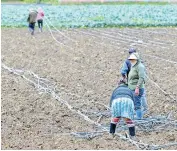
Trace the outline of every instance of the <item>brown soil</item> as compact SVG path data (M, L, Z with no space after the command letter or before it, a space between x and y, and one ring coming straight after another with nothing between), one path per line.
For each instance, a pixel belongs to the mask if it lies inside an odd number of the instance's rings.
M81 110L103 112L107 108L97 103L108 105L111 93L116 86L117 82L120 77L120 69L128 54L127 50L134 42L128 41L128 37L131 38L136 36L139 40L143 40L148 45L145 47L135 44L145 63L149 77L159 85L164 91L170 95L166 95L161 91L152 83L149 80L146 85L147 94L147 98L149 106L149 116L165 115L172 111L172 117L177 120L177 109L176 102L172 98L177 99L177 64L154 58L145 55L145 54L157 56L161 58L173 61L177 61L177 35L177 30L174 28L152 28L142 29L126 28L122 29L114 28L109 29L101 29L101 31L96 33L95 29L69 31L61 31L71 38L78 41L77 45L56 32L54 34L58 41L63 42L66 46L57 43L45 29L43 33L36 32L34 36L31 36L26 29L2 29L2 62L8 66L14 68L32 71L41 77L46 78L55 83L60 94L63 99L67 100L69 104ZM13 74L2 68L2 112L1 110L2 126L1 132L2 138L2 149L97 149L136 149L136 147L122 140L118 137L112 138L106 133L103 135L89 140L77 138L69 134L72 132L92 132L96 130L94 126L89 123L77 114L70 111L67 107L46 94L39 94L34 87L22 78ZM177 133L174 129L162 132L151 132L149 133L137 132L137 136L145 143L154 144L160 144L169 143L177 138ZM98 38L104 33L109 33L118 40L115 43L112 39ZM109 125L110 118L105 117L101 120L101 124L105 124ZM83 31L97 35L97 38L90 35L81 34L79 31ZM98 117L93 117L88 115L92 120L96 121ZM177 147L173 146L165 149L177 149ZM152 41L160 42L155 45ZM72 50L65 46L73 47Z

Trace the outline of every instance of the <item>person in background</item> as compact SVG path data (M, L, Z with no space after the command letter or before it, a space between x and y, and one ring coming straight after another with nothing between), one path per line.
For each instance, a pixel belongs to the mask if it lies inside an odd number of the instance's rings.
M110 125L110 133L113 134L115 133L117 123L119 122L121 118L123 118L127 125L129 129L129 134L131 139L135 139L135 125L133 120L134 116L134 97L133 93L128 87L125 79L121 79L123 80L120 80L117 88L113 91L110 101L110 105L112 117Z
M29 30L32 36L33 35L34 35L35 26L37 15L37 11L33 9L30 9L29 11L29 15L27 20L29 23Z
M131 63L129 59L127 58L123 65L123 67L121 69L121 74L123 78L127 78L128 80L128 75L130 71L131 67ZM129 49L128 53L129 51L129 56L133 53L137 52L136 51L134 48L133 48Z
M41 7L39 7L37 12L38 12L37 16L37 20L39 31L42 32L43 24L44 12Z
M132 53L128 59L130 60L131 64L131 69L128 75L128 85L129 89L131 89L134 94L134 99L135 97L134 103L136 115L137 119L142 119L144 114L141 108L142 103L141 102L142 97L144 93L144 86L146 79L146 74L144 65L141 62L138 54L136 53Z
M126 59L126 60L123 65L121 69L121 74L124 79L127 78L128 80L128 75L131 69L131 63L129 59ZM148 110L148 106L146 96L146 92L144 88L144 92L142 97L141 102L143 109L143 114L145 114ZM136 53L136 49L132 48L130 48L128 52L129 52L129 57L132 53ZM142 60L141 62L143 63Z

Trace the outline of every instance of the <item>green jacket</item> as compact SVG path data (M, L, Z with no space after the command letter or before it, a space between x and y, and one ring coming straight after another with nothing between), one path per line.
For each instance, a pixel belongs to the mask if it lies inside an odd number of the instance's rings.
M29 23L35 23L36 21L37 15L37 11L34 11L30 12L27 20Z
M136 64L132 66L130 72L129 71L128 81L128 85L129 89L133 90L137 89L136 88L137 85L139 88L144 88L144 86L146 79L146 74L145 67L141 62L139 59Z

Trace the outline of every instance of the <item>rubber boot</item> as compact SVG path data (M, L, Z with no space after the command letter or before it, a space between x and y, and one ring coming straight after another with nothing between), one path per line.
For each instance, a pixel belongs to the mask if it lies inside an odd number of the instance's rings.
M135 136L135 126L133 127L129 127L129 135L131 136Z
M137 109L139 110L136 110L136 117L138 120L143 118L143 111L142 113L141 109Z
M39 30L39 32L42 32L42 27L40 27Z
M31 35L34 35L34 30L32 30Z
M29 31L32 35L33 30L34 29L29 28Z
M110 133L114 134L115 133L116 125L117 124L111 123L110 124Z

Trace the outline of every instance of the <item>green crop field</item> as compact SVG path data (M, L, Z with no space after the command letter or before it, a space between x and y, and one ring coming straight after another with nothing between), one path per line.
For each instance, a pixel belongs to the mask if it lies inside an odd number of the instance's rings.
M177 5L141 5L137 4L135 5L61 5L57 6L53 5L40 5L44 9L46 17L56 26L61 27L71 28L80 27L82 28L87 27L114 27L121 26L125 27L130 26L139 26L143 27L154 26L177 26ZM37 10L38 5L27 4L15 5L6 4L2 4L2 22L1 26L12 26L21 27L27 25L26 19L27 21L28 12L29 8L36 8Z

